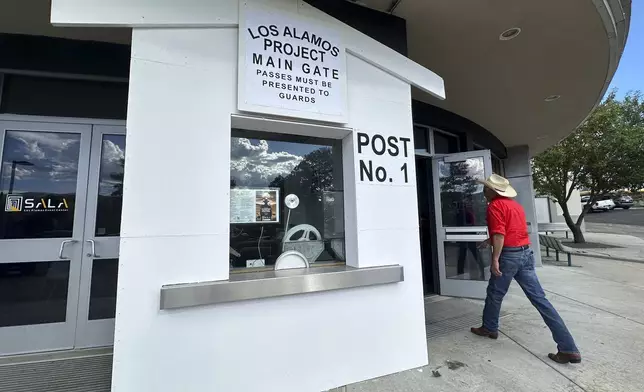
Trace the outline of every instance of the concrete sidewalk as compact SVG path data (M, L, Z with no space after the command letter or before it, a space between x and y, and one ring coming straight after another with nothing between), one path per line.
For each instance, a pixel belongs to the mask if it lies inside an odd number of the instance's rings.
M501 321L501 335L498 341L474 336L465 328L427 342L431 359L429 366L349 386L347 391L468 391L492 392L497 391L622 391L627 392L644 391L644 378L641 370L644 366L644 264L615 261L585 257L574 257L575 267L562 267L547 265L537 271L551 301L561 314L574 336L583 355L583 362L579 365L560 365L550 361L546 354L557 350L548 330L537 312L527 300L515 282L504 302L503 309L507 314Z

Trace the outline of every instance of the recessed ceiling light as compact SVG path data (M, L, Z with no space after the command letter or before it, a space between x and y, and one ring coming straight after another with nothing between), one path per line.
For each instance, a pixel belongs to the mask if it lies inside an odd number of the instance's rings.
M557 100L562 97L559 95L551 95L543 99L547 102L552 102Z
M501 33L499 37L500 41L505 41L510 40L517 37L521 32L521 28L517 27L513 27L513 28L508 29Z

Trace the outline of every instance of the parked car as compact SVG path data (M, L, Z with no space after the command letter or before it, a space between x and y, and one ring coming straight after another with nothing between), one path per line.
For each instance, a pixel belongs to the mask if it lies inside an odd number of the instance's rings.
M581 202L582 204L586 204L590 199L590 196L588 195L584 195L586 196L581 196Z
M589 210L593 212L604 211L610 211L614 210L616 206L612 199L609 197L602 197L591 205L591 210Z
M616 207L619 208L627 209L631 208L634 204L632 197L626 195L622 195L613 199L613 201Z

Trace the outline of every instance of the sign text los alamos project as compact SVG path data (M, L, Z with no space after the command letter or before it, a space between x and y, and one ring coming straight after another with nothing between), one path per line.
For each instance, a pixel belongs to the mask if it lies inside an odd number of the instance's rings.
M333 82L340 79L340 70L334 67L326 66L325 62L331 57L337 58L340 53L340 49L329 41L314 33L288 26L280 27L272 25L261 25L254 29L248 28L249 36L254 40L262 40L262 52L253 51L252 56L253 65L257 66L256 75L262 78L262 87L276 89L280 99L310 103L316 103L316 97L326 97L330 95L329 90L333 88ZM286 38L300 41L306 45L295 45L289 42L284 42ZM302 60L297 63L296 75L292 74L295 60ZM274 71L266 70L273 67Z

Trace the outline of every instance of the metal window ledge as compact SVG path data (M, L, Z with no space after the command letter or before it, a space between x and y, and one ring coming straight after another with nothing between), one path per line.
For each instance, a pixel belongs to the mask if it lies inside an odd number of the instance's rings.
M346 266L338 267L325 267L305 269L296 269L237 274L231 275L229 280L193 283L175 284L162 286L160 298L160 309L165 310L266 298L312 293L396 283L404 281L403 267L399 265L393 265L369 268L354 268Z

